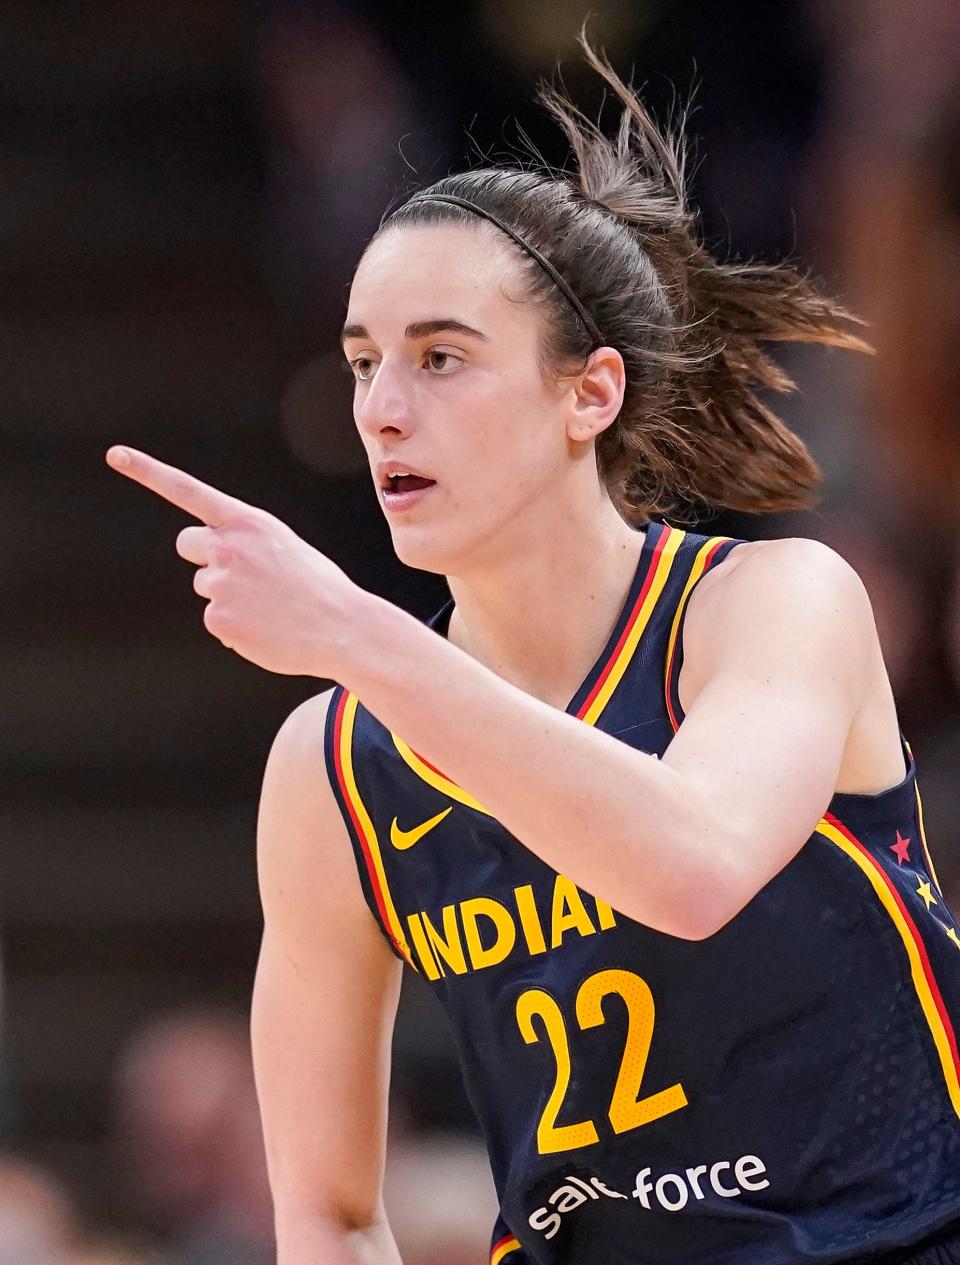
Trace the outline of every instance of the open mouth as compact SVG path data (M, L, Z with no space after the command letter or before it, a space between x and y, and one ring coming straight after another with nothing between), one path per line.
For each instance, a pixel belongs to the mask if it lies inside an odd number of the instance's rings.
M434 485L435 481L418 475L408 474L396 474L388 476L384 490L393 493L413 492Z

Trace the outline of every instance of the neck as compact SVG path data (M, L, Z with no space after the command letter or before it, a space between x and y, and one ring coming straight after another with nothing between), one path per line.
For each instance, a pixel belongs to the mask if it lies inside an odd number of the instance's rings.
M603 649L624 602L637 566L645 535L623 521L607 497L587 521L542 524L526 531L524 541L511 540L510 548L480 571L447 577L455 604L447 639L508 681L557 708L564 710Z

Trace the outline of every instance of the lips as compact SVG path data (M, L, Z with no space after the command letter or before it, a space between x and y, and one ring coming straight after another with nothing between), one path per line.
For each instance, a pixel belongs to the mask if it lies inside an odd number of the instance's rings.
M380 494L385 509L389 512L398 512L410 510L425 498L429 498L436 486L435 482L420 476L407 476L403 479L397 480L398 484L407 483L411 485L415 483L418 486L399 486L395 491L389 487L381 489Z
M434 484L435 480L403 461L397 459L381 460L376 464L375 471L378 485L381 491L402 492L419 490Z

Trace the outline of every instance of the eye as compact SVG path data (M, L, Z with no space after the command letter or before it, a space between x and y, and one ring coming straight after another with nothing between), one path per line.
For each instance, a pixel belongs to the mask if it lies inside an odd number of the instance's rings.
M432 348L426 353L425 362L427 366L434 374L443 375L448 375L456 371L458 367L464 363L462 357L458 356L453 353L437 348Z
M371 379L376 369L376 362L369 354L361 354L348 360L348 370L352 373L356 380L365 382Z

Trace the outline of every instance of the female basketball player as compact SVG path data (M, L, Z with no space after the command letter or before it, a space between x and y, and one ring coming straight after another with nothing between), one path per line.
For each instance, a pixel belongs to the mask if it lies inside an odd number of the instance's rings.
M830 550L802 539L751 544L690 534L656 519L689 500L760 511L807 503L817 474L801 443L762 405L754 389L790 385L758 345L766 339L857 345L844 312L787 269L722 266L697 241L684 201L680 156L606 64L587 53L625 108L612 144L554 94L546 97L576 150L579 177L492 168L448 178L416 195L383 224L356 270L342 342L356 381L355 415L397 553L409 565L446 574L454 601L428 627L362 590L279 522L141 454L114 448L110 463L204 521L179 535L213 635L265 668L340 682L300 708L280 731L267 767L260 820L260 865L266 928L254 999L255 1051L277 1218L280 1265L396 1265L380 1198L391 1025L404 961L431 983L451 1016L502 1201L490 1261L607 1265L788 1265L848 1261L960 1263L960 1064L953 1022L960 1009L960 938L927 858L913 760L901 737L868 601L855 574Z

